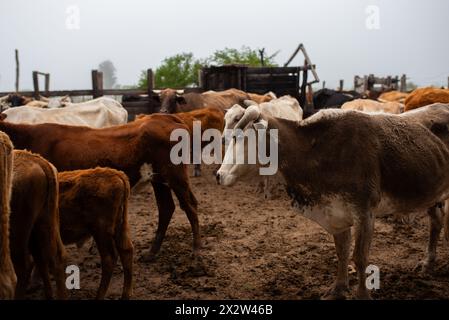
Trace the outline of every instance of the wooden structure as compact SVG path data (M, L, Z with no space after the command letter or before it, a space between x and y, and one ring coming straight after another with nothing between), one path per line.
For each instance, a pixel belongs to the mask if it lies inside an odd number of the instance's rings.
M406 92L407 90L406 75L391 77L393 76L381 77L377 77L372 74L368 76L361 77L357 76L354 77L354 90L358 92L373 91L397 90L402 92Z

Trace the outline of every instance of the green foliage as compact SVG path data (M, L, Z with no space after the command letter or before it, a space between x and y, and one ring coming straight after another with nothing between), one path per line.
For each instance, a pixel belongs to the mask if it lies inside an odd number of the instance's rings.
M198 72L201 67L201 63L195 59L192 53L183 53L170 57L166 58L156 70L155 75L155 88L178 88L198 86ZM147 88L147 78L146 71L142 71L138 85L141 88Z
M198 72L203 66L214 65L239 64L245 64L251 66L261 66L259 51L243 46L240 50L231 48L227 48L215 51L211 56L203 60L195 59L193 53L182 53L164 59L159 67L155 70L155 88L176 88L193 87L198 86ZM142 71L138 83L138 88L147 89L147 75L146 71ZM269 56L264 54L264 66L276 66L274 59L278 52Z
M262 66L260 58L260 54L258 50L252 49L244 45L240 50L232 48L226 48L222 50L218 50L213 53L212 56L207 59L208 64L220 65L233 64L244 64L255 67ZM270 56L264 55L264 66L276 66L274 59L278 52L276 52Z

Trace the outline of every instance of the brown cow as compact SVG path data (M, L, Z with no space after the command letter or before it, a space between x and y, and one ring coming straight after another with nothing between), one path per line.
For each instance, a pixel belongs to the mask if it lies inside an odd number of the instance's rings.
M135 185L141 177L140 168L146 163L151 164L155 174L152 175L152 183L159 211L159 223L150 252L144 259L148 260L153 259L159 250L175 208L171 192L172 190L178 199L180 206L186 213L193 231L193 246L195 255L199 252L200 242L199 224L197 214L197 201L191 189L187 172L187 164L174 165L170 159L170 153L172 146L178 142L170 142L171 132L176 129L189 129L177 116L170 115L153 114L140 121L136 121L123 125L100 129L54 124L40 124L36 125L14 124L0 121L0 129L7 133L18 149L28 149L43 156L54 164L59 171L70 171L80 169L88 169L98 167L108 167L123 171L128 176L131 186Z
M259 104L266 102L270 102L272 100L277 98L275 94L271 92L268 93L263 95L261 95L252 93L248 93L249 99Z
M180 118L189 128L190 133L190 137L193 138L193 127L194 121L199 121L201 124L201 135L208 129L214 129L222 132L224 127L224 114L221 110L214 108L204 108L187 112L177 113L176 116ZM197 177L201 175L201 168L199 164L194 164L194 176ZM147 115L138 115L135 119L143 119ZM208 142L202 142L202 148L208 144ZM193 141L191 141L191 146L193 146Z
M12 154L13 146L8 136L0 131L0 186L1 190L0 199L0 300L11 299L14 297L14 292L17 280L11 258L10 251L9 236L10 204L12 181L12 166L13 158Z
M418 108L422 107L436 103L449 103L449 89L440 89L429 87L427 88L420 88L415 90L409 95L405 101L405 111L409 111Z
M161 91L160 96L155 97L161 104L160 113L175 113L186 112L207 107L212 107L224 110L231 107L235 104L242 104L244 100L249 100L249 95L241 90L231 89L219 92L209 91L202 93L186 93L181 95L176 92L178 91L171 89L166 89Z
M62 241L66 244L81 243L93 236L101 257L102 271L101 282L95 299L104 299L112 276L118 252L122 263L124 274L124 283L122 295L122 299L129 299L132 293L133 245L131 241L128 220L128 201L130 190L128 178L123 172L107 168L98 168L93 169L62 172L58 174L60 193L59 197L60 211L60 225Z
M11 204L11 228L10 243L12 259L17 276L17 283L15 295L15 299L23 299L29 282L33 265L30 259L31 255L44 283L44 291L47 299L51 299L53 295L49 272L53 273L55 280L58 299L64 299L66 295L65 288L65 250L60 237L59 223L57 171L51 164L40 156L27 151L15 150L13 164L13 178Z
M397 91L389 91L391 92L386 92L381 94L378 99L378 101L383 102L395 102L404 103L406 98L409 96L409 93Z

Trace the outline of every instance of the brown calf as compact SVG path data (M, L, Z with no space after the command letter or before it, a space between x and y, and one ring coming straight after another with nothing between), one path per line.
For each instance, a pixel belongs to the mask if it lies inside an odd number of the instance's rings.
M129 299L132 293L133 247L129 234L128 213L128 200L130 192L130 186L127 176L122 172L107 168L97 168L93 169L64 172L58 174L60 193L59 197L61 236L64 244L80 243L93 236L101 256L102 270L101 282L97 294L96 299L104 299L112 276L118 253L122 263L124 274L124 283L122 295L122 299Z
M135 121L124 125L101 129L53 124L26 125L8 123L0 120L0 129L8 134L18 149L27 149L39 154L49 160L60 171L67 171L99 167L108 167L123 171L128 176L131 186L135 185L141 177L140 168L145 164L151 164L154 172L152 183L159 212L159 223L151 249L145 260L153 259L159 250L175 208L171 192L172 190L178 199L181 207L186 213L192 228L194 253L198 254L200 246L200 239L199 224L197 214L197 201L191 189L186 164L174 165L170 159L171 148L178 142L170 142L170 133L176 129L189 129L177 116L171 115L154 114L140 121Z
M12 163L13 159L12 154L13 146L8 136L2 132L0 132L0 197L0 300L13 298L17 279L15 274L13 265L11 260L9 240L10 202L12 181Z
M38 155L26 151L14 150L13 175L11 206L11 228L10 243L12 260L18 278L15 295L15 299L23 299L28 285L33 265L30 258L31 255L44 283L45 296L48 300L53 297L49 271L53 273L55 279L58 299L65 299L65 250L60 237L59 226L58 193L57 171L50 163Z
M405 103L405 111L408 111L422 107L436 103L449 103L449 90L445 89L440 89L429 87L427 88L420 88L415 90L406 98Z

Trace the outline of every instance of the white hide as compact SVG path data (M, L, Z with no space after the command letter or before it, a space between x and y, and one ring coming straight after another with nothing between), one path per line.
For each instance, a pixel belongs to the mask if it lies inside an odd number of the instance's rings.
M5 121L13 123L33 124L48 123L54 123L78 126L86 126L96 128L102 128L111 126L124 124L127 122L128 114L121 104L112 99L104 97L77 104L69 103L64 108L48 109L34 108L27 106L18 107L9 109L3 112L8 115Z

